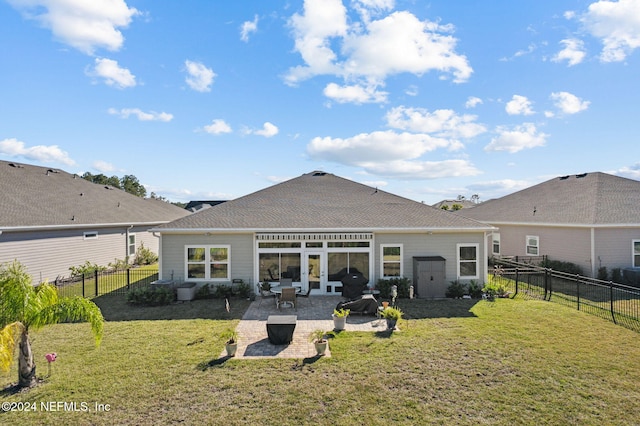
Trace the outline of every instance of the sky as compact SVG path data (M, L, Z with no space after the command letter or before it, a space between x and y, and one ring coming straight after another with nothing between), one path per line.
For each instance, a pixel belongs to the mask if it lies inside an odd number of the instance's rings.
M640 180L640 0L498 0L476 1L367 0L175 1L125 0L0 0L0 159L50 167L80 174L135 175L148 191L172 201L230 200L312 171L321 170L424 203L477 195L480 201L503 196L558 176L599 171Z

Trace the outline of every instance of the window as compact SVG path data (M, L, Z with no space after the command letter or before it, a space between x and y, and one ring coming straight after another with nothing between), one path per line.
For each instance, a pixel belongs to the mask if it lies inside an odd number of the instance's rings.
M492 253L498 255L500 254L500 234L498 233L493 233L492 236Z
M479 263L478 258L479 244L457 244L457 274L459 278L472 279L477 279L479 276Z
M636 268L640 267L640 240L634 240L632 241L633 249L633 267Z
M84 232L83 236L85 240L92 239L97 239L98 237L98 232L96 231L91 231L89 232Z
M283 252L281 253L259 253L259 278L266 281L278 281L282 278L290 278L295 282L301 281L301 256L299 252Z
M381 269L381 278L398 277L403 276L402 247L402 245L381 245L381 252L382 254L381 258L382 262Z
M135 255L136 251L136 238L135 234L129 234L128 241L128 250L127 252L129 256L131 256Z
M189 279L200 279L224 281L230 280L230 246L192 246L186 248L186 277Z
M526 254L529 255L534 256L538 256L539 254L539 237L537 236L526 236Z

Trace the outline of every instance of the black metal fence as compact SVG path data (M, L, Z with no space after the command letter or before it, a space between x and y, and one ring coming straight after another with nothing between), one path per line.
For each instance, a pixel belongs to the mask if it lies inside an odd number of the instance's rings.
M496 267L493 279L514 295L550 301L573 307L577 309L612 321L627 328L640 332L640 288L628 286L608 281L604 281L593 278L569 274L525 263L504 259L493 259Z
M64 297L79 296L87 298L92 298L107 294L126 294L129 290L147 286L154 281L158 279L158 271L157 266L153 268L146 267L121 270L99 271L63 279L58 279L53 283L57 287L59 296Z

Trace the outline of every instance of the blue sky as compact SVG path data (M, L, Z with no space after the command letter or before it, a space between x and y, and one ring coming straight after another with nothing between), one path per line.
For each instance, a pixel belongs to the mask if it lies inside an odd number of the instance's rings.
M56 167L75 173L134 174L151 191L172 201L235 198L314 170L322 170L426 203L476 194L483 200L498 197L560 175L601 171L640 180L640 105L640 0L599 1L565 0L419 1L389 0L223 1L79 0L0 0L0 159Z

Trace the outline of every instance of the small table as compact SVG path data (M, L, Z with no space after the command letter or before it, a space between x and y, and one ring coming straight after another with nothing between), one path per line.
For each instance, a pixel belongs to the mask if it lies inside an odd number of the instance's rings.
M273 293L278 294L282 294L282 288L284 287L278 286L274 286L276 287L271 287L270 291ZM301 292L301 286L294 286L296 285L292 286L295 288L296 294L302 293Z
M369 289L367 290L365 290L361 293L365 294L378 295L380 294L380 290L378 290L372 289L374 290Z
M268 337L271 343L277 345L282 345L291 343L296 325L297 319L297 315L270 315L267 320L267 331Z

